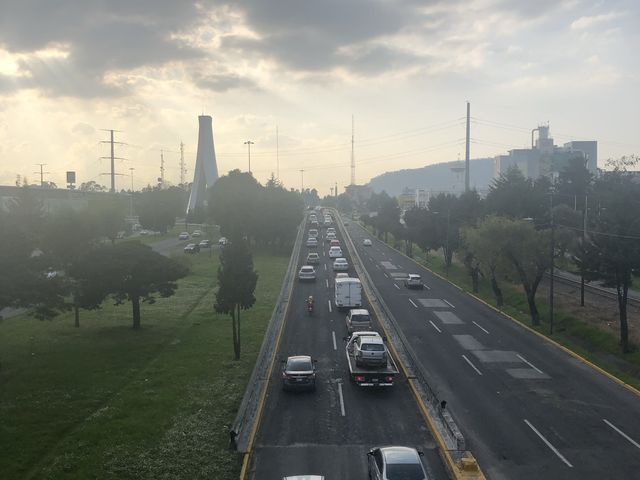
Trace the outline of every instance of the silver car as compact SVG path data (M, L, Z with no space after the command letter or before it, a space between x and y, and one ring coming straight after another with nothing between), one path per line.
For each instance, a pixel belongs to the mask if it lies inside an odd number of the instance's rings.
M423 453L413 448L400 446L377 447L368 452L368 464L369 478L375 480L392 480L396 479L409 480L428 480L429 478L423 466L420 458Z

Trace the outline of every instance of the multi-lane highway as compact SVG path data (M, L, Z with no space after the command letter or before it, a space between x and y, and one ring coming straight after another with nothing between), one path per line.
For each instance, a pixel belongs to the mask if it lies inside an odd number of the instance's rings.
M433 440L418 409L416 402L404 380L400 377L394 387L383 389L373 389L358 387L349 381L343 338L346 334L345 313L336 311L331 302L335 275L328 254L328 246L321 230L318 249L302 247L297 268L305 263L308 251L316 251L321 255L317 281L310 283L296 282L276 357L276 367L271 376L248 470L248 477L259 480L268 479L280 479L287 475L313 474L325 475L327 479L367 479L367 451L373 447L384 445L403 445L416 447L425 452L424 463L434 480L447 478ZM310 355L317 360L317 390L313 392L283 392L281 386L281 374L277 364L289 355ZM316 299L314 315L308 316L304 300L311 294ZM338 231L338 238L343 241L342 235ZM354 275L352 266L349 272Z
M640 478L640 397L634 393L486 306L379 241L354 221L346 229L374 284L412 347L438 396L446 401L467 440L467 446L475 455L486 476L493 479L567 479ZM421 273L426 287L422 290L406 290L401 279L409 273ZM363 238L371 238L373 246L363 246Z

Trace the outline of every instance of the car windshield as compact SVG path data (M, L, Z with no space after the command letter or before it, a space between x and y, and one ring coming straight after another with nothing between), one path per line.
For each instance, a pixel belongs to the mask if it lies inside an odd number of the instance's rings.
M289 359L286 369L288 371L298 371L296 372L305 371L310 371L313 369L311 359Z
M388 464L386 470L386 478L389 480L424 480L425 476L421 466L417 464Z
M376 344L369 343L365 343L361 345L361 350L366 351L384 351L384 347L382 344L374 343Z

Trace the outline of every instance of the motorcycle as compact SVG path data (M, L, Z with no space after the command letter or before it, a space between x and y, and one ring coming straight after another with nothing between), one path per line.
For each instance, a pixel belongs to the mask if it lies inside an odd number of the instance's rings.
M307 301L307 306L308 314L311 316L313 314L314 306L314 302L312 301Z

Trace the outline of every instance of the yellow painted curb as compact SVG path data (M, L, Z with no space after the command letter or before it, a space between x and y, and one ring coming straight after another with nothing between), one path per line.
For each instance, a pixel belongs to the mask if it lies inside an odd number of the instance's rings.
M416 402L422 415L438 446L441 455L450 473L455 480L484 480L485 477L474 457L469 451L465 452L465 457L458 463L455 462L450 453L442 436L436 427L435 423L431 416L427 407L424 403L415 385L415 381L409 378L408 372L405 366L400 360L400 358L393 344L390 341L388 344L397 363L401 368ZM377 305L372 301L365 290L364 293L379 319L382 318L382 313ZM383 323L379 322L382 329L386 337L390 337ZM352 248L355 248L349 235ZM344 225L342 227L344 231Z
M458 285L410 257L394 247L382 241L380 241L390 248L408 259L427 271L457 288L510 320L520 326L531 332L567 353L573 357L607 377L636 395L640 397L640 391L633 386L627 383L593 363L579 354L559 343L553 339L525 324L519 321L507 313L490 304L481 298L474 294L465 290Z

